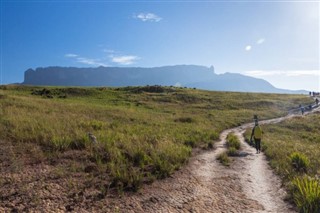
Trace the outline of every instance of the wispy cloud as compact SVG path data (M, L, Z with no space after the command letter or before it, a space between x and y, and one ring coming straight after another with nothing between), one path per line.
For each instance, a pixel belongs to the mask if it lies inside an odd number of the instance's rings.
M92 59L90 58L82 57L76 54L74 54L68 53L70 54L65 54L66 59L67 58L71 58L76 59L74 60L78 63L87 64L85 65L100 66L109 66L100 59Z
M265 38L260 38L259 41L258 39L256 43L259 45L264 43L265 42Z
M110 49L103 49L102 51L106 53L115 53L117 51Z
M77 57L77 62L84 64L96 66L107 66L107 64L100 61L102 60L98 59L93 59L81 57Z
M249 45L245 46L245 51L248 51L252 50L253 46L260 45L264 43L266 41L265 38L262 38L258 39L253 45L251 44L247 44Z
M69 53L64 55L66 56L64 57L71 58L75 58L79 56L77 54Z
M83 57L83 56L77 54L71 53L65 54L64 57L74 62L93 66L110 66L107 64L114 63L120 65L130 65L135 63L139 60L141 59L141 58L135 55L129 55L123 54L115 50L109 49L102 49L103 52L107 53L107 56L96 58Z
M139 61L140 57L132 55L128 55L118 56L111 55L108 57L110 57L112 62L122 65L129 65L135 63L138 59Z
M144 22L148 21L151 22L158 22L162 20L163 19L159 16L153 13L140 13L137 15L133 15L133 17L140 20Z
M320 75L320 70L291 70L287 71L279 70L255 70L251 71L246 71L245 74L251 76L256 77L275 76L284 76L291 77L295 76L295 77L307 75L312 76L319 77Z
M252 47L251 45L247 45L245 48L245 51L249 51L253 48Z

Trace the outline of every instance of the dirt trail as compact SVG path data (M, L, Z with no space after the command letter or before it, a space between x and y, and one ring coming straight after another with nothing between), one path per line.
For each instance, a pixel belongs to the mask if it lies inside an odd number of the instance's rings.
M144 187L136 194L128 196L124 202L117 198L113 199L109 199L110 204L107 210L111 211L116 210L120 210L120 212L296 212L293 206L283 200L287 193L282 189L280 179L275 175L268 164L264 153L257 154L254 148L244 142L243 134L246 129L253 127L253 123L251 123L223 131L220 136L220 141L216 143L214 151L208 151L191 158L189 164L184 168L177 172L171 177L164 180L157 181L150 185ZM217 156L225 150L226 137L230 132L234 132L238 136L241 141L242 149L240 157L237 157L230 167L223 166L216 160ZM291 114L284 117L262 121L259 123L263 125L266 124L277 123L295 116L301 116L296 114ZM93 208L92 210L100 210Z

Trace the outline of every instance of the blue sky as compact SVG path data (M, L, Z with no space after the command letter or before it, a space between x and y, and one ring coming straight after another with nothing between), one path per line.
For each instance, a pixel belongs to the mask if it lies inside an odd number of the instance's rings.
M53 66L93 67L100 66L128 66L149 67L182 64L192 64L208 66L214 65L216 73L234 72L265 79L280 88L295 89L320 90L319 63L319 2L315 1L303 2L285 1L279 2L273 1L154 1L29 1L1 0L1 83L23 82L23 72L29 68Z

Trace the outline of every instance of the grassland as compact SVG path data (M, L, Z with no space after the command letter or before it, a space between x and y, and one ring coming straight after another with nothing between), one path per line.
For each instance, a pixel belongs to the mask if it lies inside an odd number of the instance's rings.
M262 127L265 133L262 142L262 148L269 159L271 167L282 177L285 184L291 192L291 198L299 208L301 212L320 212L320 146L320 113L317 113L306 116L296 117L278 124L266 125ZM246 140L249 141L251 130L246 131Z
M182 88L150 86L144 87L109 88L67 88L47 87L1 86L0 91L0 140L11 144L16 151L30 158L27 162L34 164L41 163L55 165L57 169L56 176L61 177L69 176L76 173L87 173L90 178L98 176L104 182L101 191L106 191L107 187L129 190L137 190L142 183L151 182L155 179L166 177L179 168L186 162L194 149L210 149L222 130L252 121L253 114L258 114L261 119L266 119L285 115L289 109L298 107L298 105L310 103L310 99L306 96L292 95L266 94L219 92L202 91ZM88 131L97 137L98 144L92 144L88 137ZM313 159L312 166L317 162ZM306 133L305 138L311 137Z

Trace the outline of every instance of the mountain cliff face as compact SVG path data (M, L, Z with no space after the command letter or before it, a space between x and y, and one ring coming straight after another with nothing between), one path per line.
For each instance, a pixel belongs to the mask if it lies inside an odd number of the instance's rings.
M25 76L23 84L30 85L65 86L115 86L113 87L130 86L159 85L168 86L174 85L178 86L195 87L199 89L229 91L256 92L287 93L291 92L287 90L281 90L274 87L269 83L267 81L238 74L229 73L218 75L214 73L213 67L207 68L209 67L190 65L179 65L175 66L167 66L150 68L128 67L109 67L87 68L63 67L52 67L32 69L25 70Z
M61 67L56 67L38 68L35 70L30 69L25 72L24 84L41 85L52 85L75 86L127 86L150 85L173 85L177 84L186 85L187 83L198 82L214 78L215 76L213 68L209 68L201 66L187 65L182 65L178 66L170 66L150 68L140 68L136 67L132 68L121 67L109 67L87 68Z

